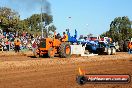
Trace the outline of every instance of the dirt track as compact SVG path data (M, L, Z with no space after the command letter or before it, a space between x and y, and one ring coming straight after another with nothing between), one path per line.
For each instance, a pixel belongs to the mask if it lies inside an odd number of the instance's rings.
M117 53L117 55L110 56L104 55L100 56L88 57L79 57L75 56L71 58L65 59L66 58L62 59L56 57L55 59L43 58L35 59L37 58L32 58L30 53L20 54L19 55L12 53L9 55L6 54L8 53L1 53L0 56L0 88L132 88L132 83L126 84L88 84L81 86L76 83L76 76L78 73L78 69L80 66L83 70L84 68L88 74L130 74L132 77L132 55L130 55L126 53Z

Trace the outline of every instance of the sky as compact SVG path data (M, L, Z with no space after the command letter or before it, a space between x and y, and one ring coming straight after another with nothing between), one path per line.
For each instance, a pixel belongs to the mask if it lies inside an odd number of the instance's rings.
M68 28L70 29L71 35L74 35L74 30L76 29L78 32L78 36L81 35L86 35L90 33L95 34L93 35L98 35L109 30L109 26L111 22L112 21L117 17L128 16L131 21L132 19L132 8L131 3L132 5L132 0L46 0L50 3L51 9L51 13L49 14L53 15L53 23L57 28L57 32L61 33L61 35L64 30ZM9 7L13 9L18 12L21 16L21 19L25 19L35 13L39 13L42 11L40 10L41 4L43 5L45 5L42 3L41 2L41 0L0 0L0 6L4 6ZM72 18L69 18L70 17Z

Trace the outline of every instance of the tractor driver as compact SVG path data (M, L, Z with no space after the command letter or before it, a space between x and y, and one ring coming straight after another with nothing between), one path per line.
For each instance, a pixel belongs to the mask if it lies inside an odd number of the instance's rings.
M55 37L57 39L61 39L61 36L59 32Z
M68 41L68 36L64 31L63 34L62 41L65 41L63 42Z

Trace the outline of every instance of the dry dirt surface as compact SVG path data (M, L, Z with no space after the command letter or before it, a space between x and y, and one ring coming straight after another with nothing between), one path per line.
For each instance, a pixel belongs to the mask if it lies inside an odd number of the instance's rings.
M5 53L0 52L0 88L132 88L132 84L131 82L128 84L86 84L81 86L76 83L76 77L78 74L78 69L79 67L86 71L87 74L130 74L132 77L132 55L130 55L126 53L117 53L117 55L106 55L89 57L85 57L73 56L70 58L63 58L55 57L54 59L44 58L34 58L32 57L32 53L30 52L21 53L17 54L13 52L3 52Z

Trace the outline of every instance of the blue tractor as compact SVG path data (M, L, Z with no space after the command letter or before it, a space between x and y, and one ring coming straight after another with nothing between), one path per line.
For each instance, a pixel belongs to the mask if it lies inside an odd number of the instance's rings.
M86 46L85 49L86 50L91 53L99 54L106 53L109 55L111 54L115 54L116 52L115 46L112 44L108 44L104 42L101 42L97 40L96 41L88 40L86 39L88 38L78 39L77 41L77 32L75 29L75 35L73 36L70 35L69 29L66 29L68 37L68 41L72 44L76 43L77 44L82 44L82 46Z
M77 43L77 32L75 28L75 35L73 36L70 35L69 29L66 29L68 37L68 41L73 44L73 43Z
M97 41L92 41L84 39L79 39L78 42L84 46L86 46L85 49L86 50L90 51L88 52L91 53L95 53L96 54L97 53L98 43Z
M86 50L91 53L98 54L104 54L105 53L109 55L112 54L110 55L116 54L116 52L115 45L112 43L107 43L102 41L96 40L97 41L88 40L85 38L83 39L77 40L81 43L80 44L84 45L82 46L86 45L85 50Z
M98 47L97 48L98 54L102 54L105 53L109 55L115 55L116 53L116 49L114 44L112 43L98 42Z

